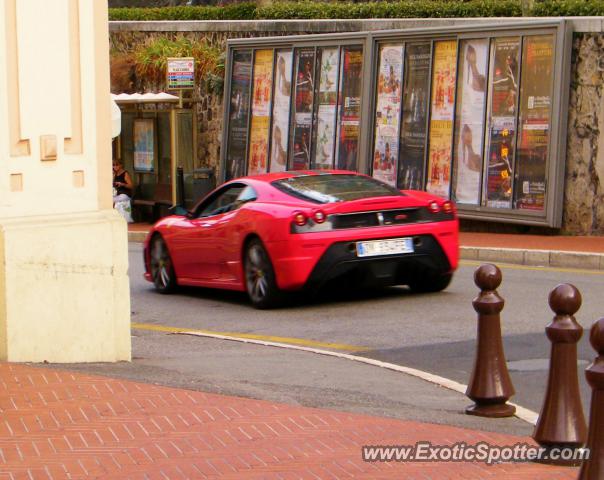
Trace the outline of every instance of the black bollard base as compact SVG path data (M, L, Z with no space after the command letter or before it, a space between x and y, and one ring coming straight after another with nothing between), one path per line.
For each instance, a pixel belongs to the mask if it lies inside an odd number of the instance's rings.
M515 406L506 403L500 404L480 404L476 403L476 404L469 406L465 409L465 414L471 415L494 418L498 418L509 417L514 415L516 410Z

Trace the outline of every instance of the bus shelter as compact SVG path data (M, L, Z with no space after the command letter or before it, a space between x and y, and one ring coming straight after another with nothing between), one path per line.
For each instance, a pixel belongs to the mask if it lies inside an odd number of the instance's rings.
M185 180L184 196L185 204L190 206L194 201L192 183L194 171L193 162L196 155L196 143L195 116L193 108L183 108L178 96L162 92L156 93L111 95L121 110L121 134L113 141L113 157L122 161L124 168L130 172L134 183L132 203L137 219L154 220L166 213L168 207L176 204L178 200L177 183L177 169L181 166Z

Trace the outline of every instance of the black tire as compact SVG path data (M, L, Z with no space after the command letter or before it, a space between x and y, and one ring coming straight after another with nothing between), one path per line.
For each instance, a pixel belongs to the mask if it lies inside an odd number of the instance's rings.
M413 280L414 281L409 282L409 287L414 291L420 293L430 293L442 291L449 285L452 279L453 275L451 272L446 274L438 274L426 275Z
M273 267L267 252L260 239L252 239L246 246L244 254L244 269L246 289L249 297L254 307L260 309L267 309L276 307L280 305L282 300L282 293L277 286L276 279Z
M157 235L151 240L150 253L150 271L155 288L159 293L166 294L176 291L177 283L173 265L167 246L161 236Z

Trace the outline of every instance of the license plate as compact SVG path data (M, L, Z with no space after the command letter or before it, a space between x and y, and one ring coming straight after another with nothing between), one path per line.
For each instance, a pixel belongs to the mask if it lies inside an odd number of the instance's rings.
M356 242L357 257L364 257L384 255L390 255L410 253L414 251L412 238L398 238L396 239L380 240L360 242Z

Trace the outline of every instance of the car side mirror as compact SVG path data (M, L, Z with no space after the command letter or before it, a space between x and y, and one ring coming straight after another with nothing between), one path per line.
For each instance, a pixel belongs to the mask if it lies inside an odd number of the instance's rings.
M189 217L193 213L191 212L180 205L175 205L169 208L169 213L172 215L176 215L185 216Z

